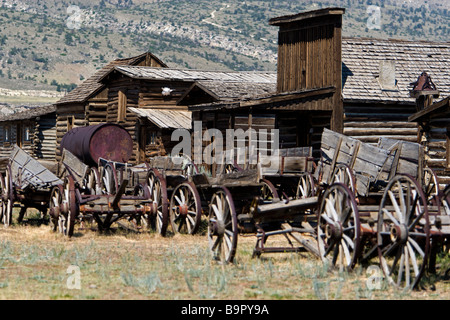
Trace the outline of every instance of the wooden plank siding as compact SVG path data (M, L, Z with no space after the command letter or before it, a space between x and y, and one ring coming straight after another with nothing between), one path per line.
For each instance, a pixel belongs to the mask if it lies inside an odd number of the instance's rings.
M419 129L418 142L422 144L424 148L424 154L425 165L433 170L438 176L441 190L450 183L450 121L450 96L449 96L420 111L411 116L409 119L412 123L419 122Z
M139 133L137 128L138 124L138 120L136 116L127 110L124 116L124 121L117 121L117 112L118 90L126 88L125 94L127 106L139 107L139 85L135 83L134 87L128 87L130 80L123 79L116 84L111 88L106 84L99 80L111 72L117 66L126 65L163 68L168 67L163 62L149 52L134 57L123 59L119 59L112 61L94 74L66 96L57 102L56 143L56 161L59 162L61 158L60 151L60 145L63 135L71 129L75 127L82 126L94 125L106 122L118 123L124 125L137 142ZM135 153L132 159L133 163L137 161L139 157L137 156L138 142L135 143Z
M387 104L365 103L344 103L344 134L368 143L377 144L379 137L384 137L394 139L398 139L417 143L418 131L417 123L412 123L408 122L408 117L412 115L416 110L414 105L400 104Z
M50 163L49 169L54 170L56 169L54 165L55 161L56 129L56 115L54 111L46 113L34 110L30 110L3 117L0 121L0 158L7 159L13 150L15 145L18 146L32 157L43 163ZM2 171L6 169L6 161L1 161L0 166ZM6 130L8 130L8 141L5 141ZM43 109L50 109L47 107L40 107ZM13 118L8 120L8 117Z
M336 8L336 10L320 10L297 15L271 19L270 24L279 26L278 43L278 65L277 89L278 93L301 91L320 88L333 87L337 89L331 96L324 99L313 98L310 102L302 101L304 110L332 110L331 127L333 131L342 132L343 128L342 124L343 108L341 93L342 81L342 45L341 41L342 15L346 10Z
M103 113L107 122L117 123L123 126L130 134L134 142L133 147L133 155L129 162L134 164L145 161L148 157L156 155L167 155L171 150L175 144L171 139L171 134L173 130L162 130L149 121L143 118L139 118L137 114L131 112L129 108L156 109L188 111L186 106L178 106L177 102L184 93L193 84L181 81L153 81L133 79L120 75L107 81L108 95L106 106L103 104L95 110L93 108L90 113L90 117L100 118ZM126 113L124 119L119 119L119 95L122 91L126 102ZM146 135L152 131L156 132L156 143L151 143L144 137L140 135ZM174 90L169 97L163 97L161 92L163 86L169 86Z

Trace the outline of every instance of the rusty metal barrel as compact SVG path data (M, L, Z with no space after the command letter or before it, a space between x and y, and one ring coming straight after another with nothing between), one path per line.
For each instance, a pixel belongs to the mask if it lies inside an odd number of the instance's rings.
M86 164L94 166L98 164L99 157L110 161L126 163L130 160L133 152L133 141L128 131L118 124L108 123L101 123L103 124L83 127L77 127L71 130L64 135L61 142L61 152L65 149L69 151Z

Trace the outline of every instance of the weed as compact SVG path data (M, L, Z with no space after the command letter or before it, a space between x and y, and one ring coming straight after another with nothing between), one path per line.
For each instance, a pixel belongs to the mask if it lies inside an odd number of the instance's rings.
M151 273L142 277L137 277L130 273L122 273L121 276L123 281L125 285L136 288L140 293L145 294L150 294L154 292L159 288L163 288L162 283L157 273Z

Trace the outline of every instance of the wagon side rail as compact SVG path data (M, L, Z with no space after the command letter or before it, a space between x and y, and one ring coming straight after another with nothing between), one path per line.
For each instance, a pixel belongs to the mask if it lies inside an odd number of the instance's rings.
M316 179L322 184L329 185L333 180L335 171L338 165L343 164L349 167L355 176L356 184L355 188L358 195L363 196L367 196L370 189L374 186L377 181L386 181L388 177L383 174L386 169L390 172L390 168L392 160L392 151L365 143L359 140L337 133L325 128L322 135L321 148L321 158L319 162L318 167L314 174Z
M77 157L72 153L66 149L63 149L61 161L62 166L60 166L60 172L61 170L60 177L63 173L65 171L74 178L75 182L80 183L85 176L88 171L89 166L84 163Z
M12 181L15 187L22 190L29 188L40 190L49 189L59 184L63 183L57 176L18 146L16 144L10 156L9 163L12 175Z

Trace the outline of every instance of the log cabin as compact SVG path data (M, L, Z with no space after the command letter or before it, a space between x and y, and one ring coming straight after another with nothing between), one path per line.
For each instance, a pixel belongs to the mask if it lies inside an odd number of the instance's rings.
M14 146L17 145L52 171L56 173L55 158L56 134L56 105L47 105L49 106L36 107L23 111L12 114L6 115L0 117L0 158L7 159L12 151ZM2 162L2 170L6 164Z
M430 105L410 116L408 120L412 123L418 123L419 127L419 131L418 142L422 144L424 148L425 159L425 164L430 168L434 170L438 177L441 190L450 183L450 94L443 99Z
M56 153L56 159L59 163L60 157L60 153L59 146L63 135L71 129L78 126L94 125L107 121L106 114L108 98L108 90L103 83L99 81L103 76L113 70L115 66L123 65L142 66L164 68L168 66L149 51L137 56L124 59L119 59L112 61L96 72L77 87L62 98L56 102L57 126Z
M103 76L100 80L108 90L107 107L102 115L97 115L98 118L105 117L106 121L118 123L124 126L130 133L134 141L134 154L130 162L135 163L141 163L150 157L160 155L164 156L169 154L178 141L172 141L172 134L174 130L181 129L192 130L191 113L188 109L187 104L194 99L196 101L208 101L231 100L246 94L250 91L261 93L274 91L276 83L276 73L270 72L247 72L190 70L133 66L118 66Z
M418 141L419 130L416 122L407 119L425 106L410 94L411 85L423 71L428 73L443 97L450 95L450 74L447 69L450 59L450 42L442 42L370 39L360 38L344 38L342 44L342 75L343 87L342 92L344 105L343 130L344 134L368 143L376 144L380 137L404 140L414 142ZM430 95L431 99L436 99L437 95ZM429 99L428 104L433 103Z

